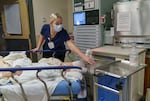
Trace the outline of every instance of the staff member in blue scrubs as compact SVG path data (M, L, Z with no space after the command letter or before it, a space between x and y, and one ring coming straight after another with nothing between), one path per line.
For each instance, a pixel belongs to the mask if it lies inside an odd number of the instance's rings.
M66 30L63 28L62 23L62 17L57 13L54 14L54 13L50 15L50 24L47 24L43 25L37 46L37 47L33 49L34 52L39 50L43 42L44 42L43 46L43 50L64 50L66 49L65 44L66 43L70 49L72 51L77 54L86 62L93 65L94 61L90 59L90 58L80 51L80 50L71 40ZM62 61L64 61L65 55L65 53L61 54L55 54L55 58L57 58L61 60ZM43 57L47 58L51 57L53 53L49 52L44 52L43 55Z

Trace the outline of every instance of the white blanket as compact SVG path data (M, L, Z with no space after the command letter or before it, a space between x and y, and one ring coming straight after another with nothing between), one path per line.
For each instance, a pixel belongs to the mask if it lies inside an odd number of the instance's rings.
M34 71L24 71L20 76L16 76L17 79L22 83L23 83L23 87L25 90L26 96L27 94L28 101L47 101L47 98L44 86L39 80L37 80L35 76L32 76L36 74L36 72ZM58 83L64 79L59 75L61 75L59 71L55 72L53 72L57 70L44 70L39 73L39 74L42 79L46 82L49 92L50 96L52 94L56 87ZM0 86L0 91L4 96L6 100L7 101L23 101L22 93L18 84L13 84L15 85ZM82 75L80 73L76 72L67 72L65 76L69 79L74 80L78 80L82 78Z
M47 98L44 86L36 77L36 71L23 71L21 75L17 76L17 74L15 77L19 82L23 84L23 87L27 96L28 101L47 101ZM60 60L53 58L43 58L37 63L32 63L30 59L25 56L25 53L10 53L9 55L3 58L3 61L7 62L9 64L13 67L26 67L33 68L31 67L54 66L60 66L61 62ZM13 83L13 85L0 86L0 91L3 95L5 99L5 101L24 101L20 87L11 77L10 79L8 79L7 78L7 82L12 81ZM39 74L40 78L41 78L46 82L49 92L50 96L52 94L56 87L58 83L64 79L61 76L61 71L63 70L42 70ZM82 78L82 74L77 70L72 70L70 71L65 73L65 77L70 80L75 80L75 81L80 79L81 80ZM2 79L1 82L3 82ZM5 81L6 83L6 80L4 80Z
M15 76L16 79L23 84L23 88L25 89L25 92L27 96L28 101L47 101L47 97L44 86L38 79L37 81L36 75L36 71L23 71L23 73L19 76ZM50 96L52 94L56 87L63 79L61 76L61 71L63 70L44 70L39 73L39 76L46 82L49 92ZM24 101L23 99L21 90L18 84L16 84L13 80L14 84L15 85L0 86L0 92L3 94L6 101ZM71 72L66 72L65 77L68 79L73 80L77 80L82 79L82 76L80 72L78 71L69 71ZM31 68L33 66L34 67L49 66L51 66L45 63L34 63L36 64L32 64L32 66L29 66ZM58 66L56 65L50 65L53 66Z
M25 93L27 97L28 101L47 101L47 97L44 86L39 80L32 80L32 81L25 83L23 83L23 87L25 91ZM14 85L0 86L0 90L4 96L4 97L6 101L24 101L20 87L18 84L16 84ZM55 80L51 80L47 79L43 80L46 82L49 92L50 96L52 94L54 90L57 85L62 79L63 78L55 78Z

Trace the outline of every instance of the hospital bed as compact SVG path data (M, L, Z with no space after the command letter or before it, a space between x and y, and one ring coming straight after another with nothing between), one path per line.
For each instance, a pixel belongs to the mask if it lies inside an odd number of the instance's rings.
M52 95L52 96L56 96L58 97L59 95L59 100L61 95L61 99L65 99L66 100L68 99L73 101L74 97L77 97L77 95L80 91L81 87L80 89L81 84L80 86L80 81L76 82L72 81L73 82L66 80L66 81L64 80L60 82L55 89ZM53 98L55 97L50 98L52 97L48 94L48 90L45 82L42 81L38 75L38 74L41 70L56 69L63 69L62 71L62 75L64 71L68 69L81 69L80 67L68 66L56 66L52 67L42 67L38 68L34 67L30 68L0 68L1 73L3 71L9 71L13 73L17 71L21 71L24 70L22 71L31 70L37 70L37 78L44 84L46 93L48 97L48 101L50 101L50 99L56 100L58 101L58 99ZM21 88L23 97L24 97L25 101L28 101L26 97L26 94L25 94L23 86L18 82L20 81L17 81L19 84ZM11 86L9 85L4 85L7 86ZM14 76L13 78L15 79ZM73 96L74 95L76 96Z
M84 81L79 80L75 81L71 80L69 80L64 76L64 72L69 69L81 69L80 67L74 66L51 66L47 67L46 65L46 67L42 66L43 67L30 67L32 68L28 67L14 68L0 68L0 72L2 72L7 71L12 72L12 78L18 83L20 88L21 94L20 96L22 96L24 100L25 101L29 101L26 94L24 86L15 78L13 74L17 71L37 71L36 74L37 79L44 85L45 92L44 90L46 97L47 97L45 101L60 101L58 100L62 101L63 100L76 101L78 100L77 96L78 96L82 89L82 82ZM62 76L64 80L61 80L54 90L52 94L50 95L48 90L49 90L47 86L47 83L43 80L40 78L39 73L44 70L55 70L53 69L58 70L62 70L61 72L61 76ZM5 86L0 86L0 92L2 95L2 100L5 101L5 100L8 101L10 100L6 100L5 95L2 93L6 93L6 91L2 92L1 93L1 89L7 89L7 91L9 91L8 88L11 87L13 88L14 85L3 85ZM70 50L58 51L60 50L56 51L53 53L60 52L64 52L69 51L70 53ZM47 52L50 50L46 50L42 51L44 50L40 51L42 50L36 52ZM10 51L3 51L0 53L5 53ZM15 99L15 95L14 98L13 96L14 100L14 101L18 101ZM30 51L26 51L26 53L32 52ZM38 98L36 95L35 97L35 101L36 101L36 97ZM11 89L10 91L13 93ZM49 51L52 52L54 51ZM16 88L15 86L14 88ZM12 99L11 101L13 101Z

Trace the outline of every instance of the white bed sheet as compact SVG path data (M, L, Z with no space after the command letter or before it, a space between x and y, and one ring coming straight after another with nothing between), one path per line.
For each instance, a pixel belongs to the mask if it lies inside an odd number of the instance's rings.
M23 88L24 88L28 101L47 101L47 97L44 86L39 80L33 80L29 82L23 84ZM0 91L3 95L5 99L5 101L24 101L21 90L20 86L17 84L13 85L0 86ZM55 80L45 79L44 82L45 80L49 91L50 96L51 95L55 89L58 83L64 79L60 77L61 78L56 78Z
M45 91L44 85L38 80L37 81L36 75L36 71L22 71L24 72L20 75L15 77L19 82L23 83L23 87L27 96L28 101L47 101L47 97ZM39 73L39 76L46 81L48 88L50 96L51 95L59 82L63 80L63 79L61 76L61 70L44 70ZM24 101L23 99L21 90L19 85L14 83L15 82L11 79L9 80L13 81L14 85L12 85L0 86L0 91L3 95L5 99L5 101ZM61 61L58 60L53 58L49 58L47 59L43 59L41 60L37 63L33 63L31 64L28 60L27 63L29 62L29 64L27 65L25 65L25 67L29 67L29 68L33 67L50 66L60 66ZM66 72L65 77L71 80L80 80L82 79L82 75L80 71L81 70L71 70L70 72ZM14 61L10 61L16 64L15 65L14 67L19 66L21 67L22 65L24 68L24 60L22 59L20 61L15 63ZM16 56L17 55L17 59L20 54L16 53L16 54L10 54L13 55L12 57L7 59L5 56L5 60L16 60L16 57L14 58L14 55ZM77 66L79 65L75 65L73 66ZM2 80L0 81L4 81L6 80ZM22 54L21 57L22 58Z
M19 76L15 76L16 79L22 83L23 83L23 87L27 96L28 101L47 101L47 97L46 92L44 86L36 77L36 71L25 71ZM55 89L57 85L58 84L63 80L64 80L61 76L61 71L59 70L44 70L40 72L39 75L46 83L49 91L49 95L53 95L52 94ZM18 84L14 83L14 85L12 85L0 86L0 91L3 95L5 99L5 101L24 101L21 90L20 86ZM76 81L77 80L81 80L82 78L82 74L77 70L72 70L70 71L65 73L65 76L67 79Z

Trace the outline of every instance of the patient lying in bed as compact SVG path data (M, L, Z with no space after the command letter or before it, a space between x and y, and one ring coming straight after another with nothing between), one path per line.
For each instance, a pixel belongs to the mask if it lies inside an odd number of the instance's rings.
M60 60L53 58L43 58L36 63L32 63L32 61L28 58L26 57L25 53L10 53L9 55L0 59L0 67L4 68L13 67L27 67L31 68L34 67L51 66L77 66L79 62L80 61L70 62L61 62ZM40 100L34 100L37 101L46 101L45 92L46 91L42 90L42 92L39 92L35 91L34 94L33 94L33 90L30 88L39 89L43 89L43 85L37 78L36 75L36 71L17 71L15 74L15 78L24 85L25 88L29 88L24 91L29 95L36 95L40 93L43 95L39 98L38 99ZM47 82L49 90L49 94L51 95L58 83L64 79L61 76L61 71L63 70L42 70L39 74L39 75L43 80ZM21 98L23 97L19 96L20 92L20 89L15 90L15 93L14 91L14 87L17 88L19 88L15 81L11 79L11 77L12 73L8 72L0 72L1 74L1 78L0 83L6 83L7 85L7 82L11 81L14 85L7 87L0 87L0 92L4 92L2 93L6 96L10 96L12 95L17 96L20 101L23 99ZM80 70L67 70L66 74L65 72L65 77L68 79L76 81L76 80L80 80L82 79L82 75ZM32 98L31 96L32 101L34 101ZM35 87L38 86L38 88ZM11 99L14 97L10 98ZM13 101L12 99L11 101Z
M19 67L21 68L22 67L35 67L50 66L74 66L85 67L83 62L82 61L66 62L62 62L59 60L55 58L44 58L40 59L37 63L32 63L32 61L28 58L24 52L10 52L10 54L4 57L0 56L0 67L3 68ZM12 73L10 72L0 72L0 78L7 78L11 77ZM17 71L15 74L15 75L20 76L22 73L22 71Z
M32 61L26 56L25 52L17 52L19 53L14 52L10 52L10 54L4 57L0 56L0 67L3 68L19 67L24 67L28 66L32 64ZM0 72L0 78L6 78L11 76L11 72ZM23 72L19 71L18 71L14 74L19 75Z

